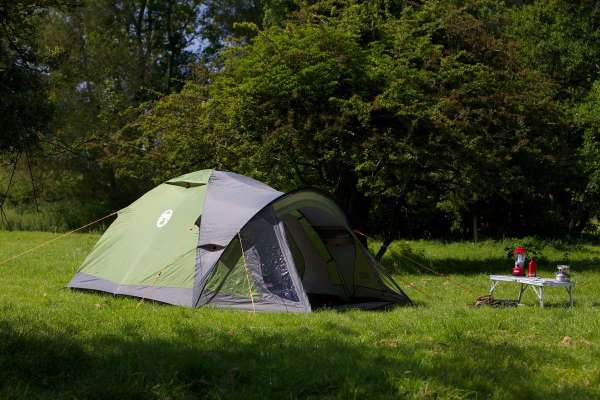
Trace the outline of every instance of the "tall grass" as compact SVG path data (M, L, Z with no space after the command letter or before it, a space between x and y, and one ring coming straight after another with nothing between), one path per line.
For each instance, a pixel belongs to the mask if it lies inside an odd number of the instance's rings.
M10 205L4 208L6 218L0 218L0 230L11 231L33 231L56 232L63 232L80 227L90 222L110 213L107 209L100 204L92 204L87 206L76 203L62 201L54 203L41 202L38 209L34 208L31 204L18 206L14 205ZM103 231L107 227L106 222L90 228L94 231Z

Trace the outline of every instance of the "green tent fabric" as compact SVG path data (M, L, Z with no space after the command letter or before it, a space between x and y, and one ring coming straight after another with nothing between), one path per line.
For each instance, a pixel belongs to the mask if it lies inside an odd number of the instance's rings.
M336 204L324 195L309 189L284 194L256 180L230 172L214 170L202 170L174 178L156 187L122 210L88 256L68 286L75 289L93 290L154 300L166 303L191 307L211 306L263 311L291 311L306 312L319 305L338 306L354 305L371 308L411 302L407 296L362 245L351 230L343 213Z

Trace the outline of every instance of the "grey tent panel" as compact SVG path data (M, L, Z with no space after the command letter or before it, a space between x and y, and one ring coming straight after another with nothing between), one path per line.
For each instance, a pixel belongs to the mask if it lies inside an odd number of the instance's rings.
M236 234L223 252L226 259L225 251L229 255L233 254L235 247L243 256L241 266L233 265L226 267L233 271L236 267L245 270L240 272L246 275L251 287L246 287L247 293L237 293L235 296L224 292L230 287L223 283L216 288L207 288L208 284L213 278L212 270L206 274L206 282L203 282L198 304L203 304L243 309L251 308L262 311L310 311L311 307L303 288L287 244L283 223L276 215L272 207L266 207L249 221L241 231L239 235ZM230 271L224 279L229 279ZM213 270L219 266L215 265Z
M247 222L263 208L274 200L282 196L283 194L256 180L234 173L215 170L210 176L200 226L196 272L196 282L194 286L194 304L199 304L202 288L208 274L220 257L227 246Z
M171 304L192 307L192 289L186 288L162 287L138 285L120 285L107 280L90 275L82 272L78 272L67 286L71 288L86 289L107 292L117 295L123 295L137 297Z
M310 311L310 305L305 293L291 254L288 246L283 223L276 215L272 207L267 207L253 218L242 230L241 234L246 264L252 266L250 270L264 301L271 303L277 309L287 309L290 305L294 308L300 308Z
M268 204L283 194L256 180L230 172L214 171L209 180L200 229L199 246L208 245L214 245L227 246L233 236L255 215Z
M211 302L205 306L212 306L218 308L230 308L247 311L270 312L278 311L295 312L307 312L311 311L310 306L308 309L302 305L289 303L284 306L280 303L258 302L253 303L248 299L244 299L221 295L216 295Z

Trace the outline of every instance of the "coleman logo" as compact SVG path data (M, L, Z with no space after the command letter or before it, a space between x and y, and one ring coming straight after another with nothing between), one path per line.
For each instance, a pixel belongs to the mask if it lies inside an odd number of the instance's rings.
M173 210L172 209L168 209L164 211L163 211L161 215L159 217L156 222L156 227L160 228L164 227L170 220L173 214Z

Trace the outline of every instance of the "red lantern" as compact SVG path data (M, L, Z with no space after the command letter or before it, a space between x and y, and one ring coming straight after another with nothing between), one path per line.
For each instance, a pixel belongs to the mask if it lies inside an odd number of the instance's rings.
M519 246L514 249L515 263L512 271L512 275L517 276L525 276L525 266L526 254L526 250L523 246Z

